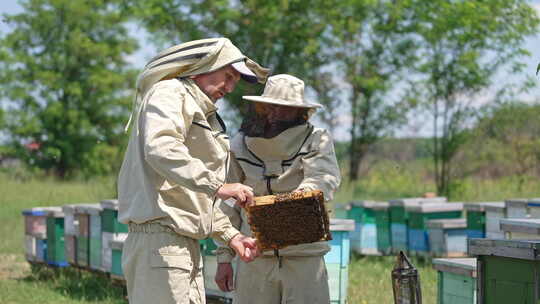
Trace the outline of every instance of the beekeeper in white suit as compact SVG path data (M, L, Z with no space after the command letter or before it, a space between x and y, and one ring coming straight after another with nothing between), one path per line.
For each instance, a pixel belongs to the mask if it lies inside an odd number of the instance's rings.
M251 114L243 123L239 133L231 140L231 149L234 157L231 163L231 180L250 186L256 196L284 193L301 190L322 190L326 199L331 200L340 182L340 174L331 137L326 130L313 127L308 121L310 117L320 105L306 101L304 97L304 82L296 77L284 74L269 77L262 96L244 96L243 98L253 102ZM243 304L255 303L260 304L268 304L295 303L299 304L330 303L328 277L323 257L330 249L326 241L314 243L290 246L281 250L265 251L261 257L249 264L239 260L234 275L231 262L236 254L230 248L222 246L217 249L218 268L215 279L219 287L224 291L234 290L234 303ZM251 235L245 212L237 206L223 202L220 206L229 217L234 227L238 228L243 234Z
M129 233L123 248L122 266L127 284L129 303L205 303L205 297L199 240L211 237L229 246L246 262L253 260L258 253L254 240L239 233L215 204L218 199L235 198L239 204L250 204L253 196L252 188L239 183L225 184L227 162L229 158L229 144L224 125L217 112L216 101L232 91L241 77L250 82L264 82L268 71L246 57L227 38L216 38L188 42L166 49L150 61L138 78L133 113L130 120L133 124L128 146L118 179L119 220L129 225Z

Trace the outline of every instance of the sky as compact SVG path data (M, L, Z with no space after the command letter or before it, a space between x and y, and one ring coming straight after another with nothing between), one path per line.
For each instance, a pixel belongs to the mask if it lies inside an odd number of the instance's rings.
M156 49L149 43L145 43L146 35L144 31L134 25L129 26L134 37L142 37L141 45L141 49L130 57L129 60L136 68L142 68L147 61L156 53ZM414 114L409 118L410 123L395 134L400 137L419 136L428 136L432 135L432 124L424 117ZM525 43L525 47L532 55L523 62L526 64L525 70L525 74L530 75L535 75L537 65L540 61L540 31L538 35L529 38ZM17 0L0 0L0 15L20 13L22 9ZM530 102L540 102L540 86L526 94L521 96L521 98ZM504 73L496 76L495 83L500 83L508 80L518 83L524 79L524 76L513 76L509 79ZM338 128L334 135L337 140L347 140L349 136L346 128ZM479 100L491 100L491 92L495 90L486 90L484 97L479 95ZM343 113L338 120L345 122L340 125L346 125L350 118L348 113ZM531 0L530 2L540 15L540 0ZM0 22L0 32L6 33L9 29L4 22ZM315 124L318 124L317 120L315 115ZM0 134L0 139L2 138L2 134Z

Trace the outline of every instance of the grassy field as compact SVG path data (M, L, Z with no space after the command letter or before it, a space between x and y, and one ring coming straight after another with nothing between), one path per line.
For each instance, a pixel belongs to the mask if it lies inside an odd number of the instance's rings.
M55 273L47 269L31 269L24 259L23 238L23 221L21 210L32 207L73 203L95 202L114 196L114 179L108 178L84 182L58 182L48 178L33 178L19 179L9 175L0 173L0 221L0 235L3 239L0 243L0 303L125 303L122 289L111 285L107 279L83 272L71 270L63 270ZM349 272L349 304L386 303L393 303L390 274L394 263L394 257L370 257L352 256ZM420 195L425 192L433 191L433 185L420 179L410 172L398 170L394 172L388 169L374 172L367 178L354 185L344 185L336 197L335 201L342 202L352 199L372 199L385 200L391 198ZM531 181L525 184L521 192L517 192L511 179L496 182L467 180L459 199L472 201L489 200L500 200L510 197L527 197L538 196L534 191L540 187L536 181ZM436 303L436 273L429 262L413 260L420 272L424 303Z

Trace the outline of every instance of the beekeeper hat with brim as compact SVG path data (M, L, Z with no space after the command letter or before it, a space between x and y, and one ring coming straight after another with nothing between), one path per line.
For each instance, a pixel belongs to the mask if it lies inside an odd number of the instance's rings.
M244 96L241 98L251 101L284 106L303 108L307 108L310 116L319 108L323 108L320 104L308 101L304 97L304 90L305 88L304 81L294 76L286 74L279 74L269 77L266 83L263 94L260 96Z
M228 38L210 38L187 42L169 48L161 52L147 63L143 71L139 74L136 84L136 93L133 105L132 113L126 127L127 130L132 119L136 119L140 110L141 103L145 95L154 84L165 78L184 77L203 74L213 72L230 65L239 72L242 78L246 81L252 83L264 83L269 73L269 69L261 67L259 64L245 56Z

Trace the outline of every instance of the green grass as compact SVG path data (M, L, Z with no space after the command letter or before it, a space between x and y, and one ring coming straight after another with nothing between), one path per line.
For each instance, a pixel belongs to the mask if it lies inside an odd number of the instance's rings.
M0 245L0 303L125 303L121 289L110 284L107 279L91 274L70 269L53 273L49 270L32 270L24 258L24 227L21 213L23 209L40 206L59 206L70 203L98 202L103 199L114 197L115 189L114 177L83 181L60 182L50 178L16 178L12 175L0 173L0 221L0 234L2 238ZM426 192L434 191L434 184L417 168L404 168L388 163L380 163L371 170L368 176L353 184L344 183L334 199L335 202L345 202L355 199L387 200L393 198L419 196ZM349 304L393 303L393 295L391 287L391 271L395 262L393 257L364 257L353 255L349 268ZM456 188L456 197L453 201L491 201L514 197L539 197L540 182L535 179L526 179L520 189L516 177L495 180L465 179ZM420 272L424 303L436 303L437 281L436 272L429 263L413 259Z
M91 303L124 303L122 289L111 285L108 279L92 274L69 269L54 272L50 269L32 269L24 259L24 225L21 213L24 209L41 206L59 206L70 203L98 202L102 199L112 197L114 193L114 179L108 178L91 181L59 182L49 178L19 178L11 174L0 173L0 222L0 234L2 238L0 245L0 303Z
M89 181L59 182L49 178L29 178L21 180L5 174L0 174L0 212L0 219L3 224L0 229L3 240L0 245L0 303L125 303L121 289L112 285L106 278L82 271L68 269L54 272L49 269L32 269L24 259L23 239L24 233L23 218L21 214L22 209L40 206L59 206L70 203L97 202L102 199L112 197L114 192L114 179L110 178ZM390 257L364 257L354 256L350 265L349 303L392 303L392 294L390 276L394 260ZM434 303L436 288L435 273L429 265L419 264L423 286L425 303ZM350 195L343 191L337 195L343 197Z
M361 256L353 255L351 264L349 266L349 284L348 295L349 303L367 304L388 303L394 303L392 287L391 272L395 263L395 257L391 256L380 257L372 256ZM420 278L423 303L432 304L436 303L437 291L437 273L432 267L431 263L413 258L411 260L418 270Z

